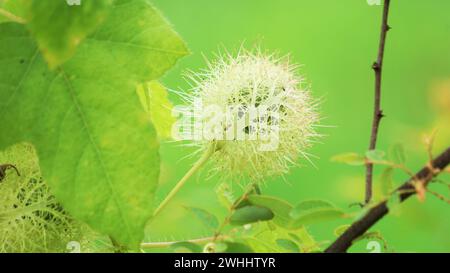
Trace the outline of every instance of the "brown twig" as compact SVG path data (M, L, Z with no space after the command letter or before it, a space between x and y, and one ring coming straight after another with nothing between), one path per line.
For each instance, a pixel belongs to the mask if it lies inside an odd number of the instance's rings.
M341 252L346 252L349 247L351 246L353 241L362 235L385 215L390 211L387 205L387 201L384 201L373 207L360 219L356 221L335 241L324 251L328 253ZM398 194L401 203L412 195L416 193L413 182L422 181L424 188L433 178L433 177L444 170L450 162L450 147L449 147L429 164L424 167L412 178L395 190L394 194ZM433 166L431 169L429 165Z
M370 139L369 150L374 150L376 147L377 137L380 121L383 117L383 113L381 109L381 86L382 72L384 53L385 46L387 33L390 28L388 24L388 16L389 12L390 0L385 0L384 4L382 21L379 47L377 60L372 66L375 73L375 87L374 106L373 121L371 131L371 135ZM371 162L366 165L366 181L365 204L369 203L372 197L372 188L373 166Z

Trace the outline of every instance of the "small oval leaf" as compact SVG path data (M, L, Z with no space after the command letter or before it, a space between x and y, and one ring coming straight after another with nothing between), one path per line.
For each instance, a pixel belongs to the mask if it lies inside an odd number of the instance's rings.
M265 221L270 220L274 218L274 214L269 208L251 205L237 209L230 218L230 223L234 225L243 225L260 221Z
M388 155L389 159L398 164L404 164L406 161L406 156L405 152L404 147L402 144L398 143L393 145L392 145L389 150Z
M331 203L327 201L323 200L308 200L301 202L292 209L290 213L290 216L295 219L300 217L311 212L313 210L317 210L331 208L335 208L335 206Z
M252 253L254 252L252 248L249 246L245 244L236 242L226 242L227 247L225 252L228 253Z
M364 156L360 155L356 153L346 153L342 154L336 155L331 158L331 161L340 163L344 163L350 165L356 166L360 166L365 164L365 160Z
M215 216L207 211L203 209L192 207L184 207L191 212L207 227L213 230L214 230L219 226L219 222Z
M170 250L171 248L173 252L178 253L198 253L202 252L202 247L199 246L199 245L189 242L186 241L182 242L177 242L171 245L170 246Z
M391 167L386 167L380 176L380 185L383 196L389 196L393 188L393 180L392 178L394 169Z
M299 227L303 225L342 218L346 215L341 209L335 207L334 205L327 201L319 200L309 200L300 203L291 211L290 215L293 219L293 227Z
M366 152L366 157L371 161L382 161L384 159L385 153L384 151L376 150L370 150Z
M284 200L278 199L274 197L261 195L250 195L248 198L251 204L255 205L269 208L274 214L274 218L273 219L274 223L282 227L288 227L291 221L289 214L293 207L291 204Z
M327 221L339 219L345 217L345 213L339 209L333 208L333 209L329 208L331 209L323 209L314 211L310 213L304 215L294 220L294 227L298 227L304 225Z
M292 252L296 253L300 252L300 250L298 246L294 241L287 239L277 239L276 242L278 246L284 249L290 251L288 252Z

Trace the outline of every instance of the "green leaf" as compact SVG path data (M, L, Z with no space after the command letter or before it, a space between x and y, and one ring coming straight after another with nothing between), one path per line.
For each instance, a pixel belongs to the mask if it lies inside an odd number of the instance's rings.
M243 225L260 221L264 221L271 220L274 216L273 212L269 209L265 207L256 206L250 205L243 207L236 210L232 215L230 219L230 223L234 225Z
M170 245L170 248L173 252L178 253L201 253L202 251L202 247L194 243L193 243L185 241L183 242L178 242Z
M370 231L372 232L367 232L353 240L353 244L359 242L363 240L374 240L381 241L383 248L385 252L388 252L389 250L387 243L387 242L379 231ZM377 243L377 245L371 245L367 244L367 248L368 250L372 250L372 253L377 253L381 252L381 248L380 250Z
M364 207L355 213L355 214L353 218L353 222L359 221L360 220L365 216L366 216L369 211L370 211L371 207L370 206L366 206Z
M306 227L302 226L298 229L297 234L299 239L300 239L299 243L301 244L302 248L303 249L307 250L307 252L317 251L321 250L320 249L317 242L316 242L314 238L308 231Z
M224 253L227 249L227 244L224 242L208 242L204 247L202 252L205 253Z
M293 206L286 201L269 196L259 195L250 195L248 198L251 204L255 205L269 208L275 215L273 219L274 223L280 226L284 227L288 227L292 220L289 214Z
M173 104L168 100L166 88L160 83L157 81L151 81L146 84L138 85L137 89L137 93L144 109L149 115L152 122L155 127L157 132L160 139L166 139L171 138L172 126L176 119L172 115Z
M310 200L299 203L291 212L290 215L294 220L294 225L295 227L308 224L325 221L338 219L346 216L343 211L335 207L330 203L326 201L320 200Z
M380 161L384 159L385 153L385 152L377 150L370 150L366 152L366 157L371 161Z
M360 155L356 153L346 153L342 154L336 155L331 158L331 161L340 163L344 163L350 165L356 166L360 166L365 164L365 160L364 156Z
M345 224L347 225L342 225L338 227L334 230L334 235L337 237L341 236L350 226L351 225Z
M225 243L227 247L226 248L225 253L252 253L254 252L252 248L249 246L243 243L235 242L227 242L229 241L225 242Z
M297 234L293 233L288 233L288 234L295 242L300 243L301 243L301 239L300 238Z
M295 208L291 210L290 215L294 219L298 218L311 211L323 209L334 208L336 207L331 203L327 201L321 200L307 200L301 202L295 206Z
M353 243L359 242L359 241L367 239L375 239L380 240L384 242L385 242L384 238L381 233L382 232L376 231L370 231L372 232L367 232L360 236L355 239L354 239Z
M37 155L33 146L28 143L19 143L9 147L3 151L0 150L0 165L7 164L14 167L0 170L0 253L20 253L27 252L31 253L54 252L64 252L68 241L80 238L80 224L67 215L53 197L47 184L42 179Z
M41 51L51 68L55 68L69 59L75 53L76 49L85 38L90 34L104 21L107 16L112 0L81 0L81 5L70 5L65 1L61 0L57 1L30 0L24 2L26 6L26 19L28 28L35 38Z
M322 209L320 210L315 211L305 214L300 217L295 219L294 224L295 222L294 227L298 227L304 225L333 220L340 219L346 217L345 213L343 212L339 209Z
M234 199L233 194L231 190L230 185L227 183L221 183L216 189L216 194L220 202L225 208L229 209L231 208L233 203L234 203Z
M401 195L397 192L394 192L394 193L390 195L388 199L386 204L389 210L389 213L394 215L399 213L401 207L400 205L402 201L401 199Z
M200 208L190 207L184 207L191 212L207 227L213 230L214 230L219 226L219 222L216 217L212 214L205 210Z
M321 221L343 217L344 213L339 209L338 209L332 204L326 201L320 200L310 200L302 202L294 208L291 204L286 201L269 196L259 195L250 195L248 198L251 204L269 208L275 215L273 219L274 223L286 229L298 229L302 227L302 225Z
M148 81L160 76L187 52L182 41L161 16L145 1L117 1L108 18L96 32L82 43L73 57L56 71L50 71L37 46L23 26L15 23L0 23L0 62L5 69L0 70L0 115L2 119L2 132L0 136L0 149L20 141L30 141L37 149L43 175L57 198L71 215L87 223L96 230L111 236L122 245L137 249L143 237L143 229L152 212L154 192L157 186L159 171L158 142L156 132L141 107L135 90L137 83Z
M232 206L236 209L238 209L251 205L251 204L247 197L246 199L242 200L238 199L234 201Z
M25 11L24 4L23 0L0 0L0 23L5 22L11 21L16 22L20 22L24 21L25 15Z
M389 196L393 188L393 173L394 169L392 167L389 167L385 168L380 176L380 185L383 196Z
M287 239L277 239L276 241L277 245L283 248L284 249L289 250L287 251L292 252L296 253L300 252L300 250L298 246L294 241Z
M406 156L404 148L405 147L401 144L398 143L391 146L388 153L389 159L398 164L404 164L406 161Z

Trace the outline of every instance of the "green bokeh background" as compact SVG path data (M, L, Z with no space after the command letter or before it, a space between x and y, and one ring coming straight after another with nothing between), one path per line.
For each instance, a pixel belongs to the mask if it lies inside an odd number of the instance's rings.
M313 95L318 98L322 97L321 112L324 118L323 123L334 127L320 129L325 136L311 151L318 159L314 159L315 168L306 162L302 168L294 168L286 177L287 183L280 179L269 181L262 189L264 193L280 197L295 203L307 199L326 199L349 211L357 211L348 205L363 200L364 168L341 165L329 161L333 155L351 151L364 153L368 145L373 107L373 89L374 77L370 67L377 54L382 6L369 6L366 0L221 0L152 0L186 41L193 54L183 59L161 80L169 89L186 90L188 86L181 74L187 69L197 70L206 66L204 58L211 58L221 47L236 51L243 42L248 48L257 43L265 49L291 55L294 62L302 64L299 72L306 77L312 88ZM435 128L439 127L435 148L436 153L450 143L449 118L450 80L450 0L393 0L391 6L390 25L394 28L389 32L386 49L382 104L386 117L381 123L378 148L386 151L390 145L400 142L404 145L408 156L407 165L413 170L419 169L427 160L423 138ZM381 232L392 249L399 252L450 252L450 210L449 205L428 194L424 204L414 198L410 199L391 215L372 228ZM216 199L214 188L217 184L217 178L208 179L204 171L191 180L161 215L159 221L148 224L146 241L180 240L212 234L188 212L181 205L203 207L222 218L225 212ZM196 158L181 159L193 151L176 143L164 142L162 146L162 175L158 198L159 202L189 168ZM309 230L319 242L334 240L333 228L350 221L338 221L310 226ZM444 186L432 185L432 189L448 196L448 189ZM351 250L366 252L366 241L354 246ZM395 178L398 184L407 177L399 173ZM171 98L174 103L180 102L172 93ZM449 180L449 175L443 175L444 180ZM383 168L377 167L376 174Z

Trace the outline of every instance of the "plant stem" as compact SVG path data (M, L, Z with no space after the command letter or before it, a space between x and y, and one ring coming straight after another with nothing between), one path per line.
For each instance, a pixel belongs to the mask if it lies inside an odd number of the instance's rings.
M231 217L236 209L240 204L242 202L247 199L248 195L255 190L259 195L260 190L258 185L252 182L244 192L240 198L231 206L229 210L229 214L227 216L218 228L215 233L212 241L216 241L221 235L222 231L225 227L230 221Z
M449 199L442 195L427 188L426 191L431 194L438 198L438 199L447 203L448 204L450 204L450 199Z
M180 242L187 242L200 244L202 243L206 243L210 242L214 240L214 238L212 235L211 237L207 237L194 239L179 241L158 242L151 242L143 243L141 244L141 248L161 248L168 247L173 244ZM220 239L225 238L225 236L221 236Z
M155 210L153 216L154 217L156 217L169 202L183 186L189 178L199 170L209 159L214 153L218 150L216 141L210 144L210 145L202 156L181 179L169 193L165 198Z
M353 241L365 233L370 228L389 212L387 201L385 201L373 207L360 219L356 221L324 251L329 253L338 252L346 252L348 248L352 245ZM416 191L412 182L419 181L426 188L427 184L437 175L445 170L445 169L450 163L450 146L448 148L431 162L430 162L411 178L395 190L394 194L398 194L401 203L411 196L416 193Z
M382 21L379 47L377 60L372 67L375 73L375 86L374 107L373 120L372 124L370 142L369 146L369 150L373 150L376 148L377 136L380 122L383 116L383 113L381 109L381 87L382 73L384 53L385 46L387 33L390 28L388 24L388 18L389 12L390 0L385 0L384 4ZM366 165L365 205L369 203L372 197L372 188L373 166L372 162Z
M4 9L0 8L0 15L2 15L12 21L20 24L24 24L27 22L22 18L20 17L15 15Z

